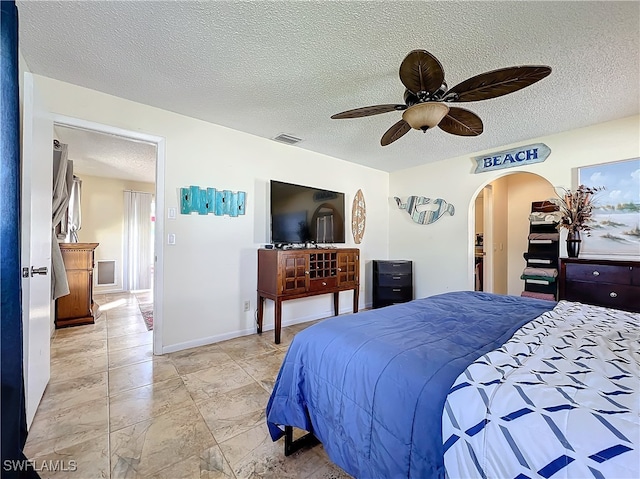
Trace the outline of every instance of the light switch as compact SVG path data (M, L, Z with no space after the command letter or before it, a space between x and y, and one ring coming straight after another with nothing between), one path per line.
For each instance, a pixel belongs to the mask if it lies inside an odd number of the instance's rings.
M176 207L169 207L168 210L167 215L168 219L176 219L177 210Z
M176 241L176 235L172 233L168 234L168 244L170 245L174 245Z

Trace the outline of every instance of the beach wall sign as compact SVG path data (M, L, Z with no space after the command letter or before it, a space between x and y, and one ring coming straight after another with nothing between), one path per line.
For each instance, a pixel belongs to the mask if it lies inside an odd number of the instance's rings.
M538 143L501 151L472 158L476 163L475 174L489 171L538 163L545 161L551 152L550 148L545 143Z

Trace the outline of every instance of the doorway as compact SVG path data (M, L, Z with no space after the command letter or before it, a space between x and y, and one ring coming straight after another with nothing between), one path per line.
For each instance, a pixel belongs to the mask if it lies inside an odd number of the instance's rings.
M489 210L489 208L485 208L485 197L489 201L488 206L492 206L489 199L491 192L490 190L491 186L487 185L478 194L475 200L475 224L474 233L475 237L474 248L474 290L491 292L491 285L485 281L485 266L487 253L485 250L485 238L484 231L491 229L489 218L491 218L490 211L487 211L487 223L485 226L485 209Z
M147 250L151 256L143 267L147 268L149 278L141 297L154 299L144 303L145 312L152 318L153 340L153 354L162 354L162 300L163 248L164 214L164 173L165 147L163 138L69 117L54 115L54 130L63 143L81 143L80 153L87 161L73 168L80 176L84 175L91 180L84 185L84 190L94 187L102 188L101 195L93 201L94 218L99 218L98 211L104 218L105 186L111 183L133 186L122 188L120 200L124 204L127 190L152 200L146 233L153 235ZM126 237L121 230L117 233L106 236L105 246L98 259L109 268L113 267L117 272L112 284L98 285L97 292L122 291L128 288L125 273L131 273L132 265L124 256ZM115 231L125 224L124 208L114 211ZM120 155L132 154L133 158L111 157L105 152L109 145L116 148ZM103 149L95 155L82 154L82 148L88 148L86 144L93 144L93 148ZM95 221L90 230L105 230L103 226ZM151 171L146 171L149 167L149 148L153 150ZM122 169L126 163L135 164L137 168ZM101 177L112 178L104 182L95 180ZM129 274L127 278L136 278L138 274ZM151 188L145 188L144 184L152 184ZM134 237L140 230L131 232ZM82 228L79 234L83 238Z
M532 202L544 200L554 196L555 190L549 181L537 174L520 172L506 174L486 184L471 201L474 206L474 222L470 237L471 249L474 253L473 269L474 287L482 286L482 291L519 296L524 288L524 284L520 277L526 265L523 254L528 250L529 216ZM478 284L478 269L477 264L481 261L481 285ZM483 246L478 246L479 241Z

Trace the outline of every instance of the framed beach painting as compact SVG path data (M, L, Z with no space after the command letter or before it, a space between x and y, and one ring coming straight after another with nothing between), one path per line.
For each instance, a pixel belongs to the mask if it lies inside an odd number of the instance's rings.
M587 237L583 234L581 251L584 255L603 256L621 256L640 257L640 158L626 160L607 163L578 168L578 185L582 184L589 187L604 187L604 190L597 193L594 198L594 206L591 227L591 236Z

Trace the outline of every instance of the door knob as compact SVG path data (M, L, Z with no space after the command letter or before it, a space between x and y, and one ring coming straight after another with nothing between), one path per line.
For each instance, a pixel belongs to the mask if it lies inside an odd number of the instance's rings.
M31 277L32 277L37 274L40 275L46 275L48 271L48 268L46 267L34 268L32 265L31 270Z

